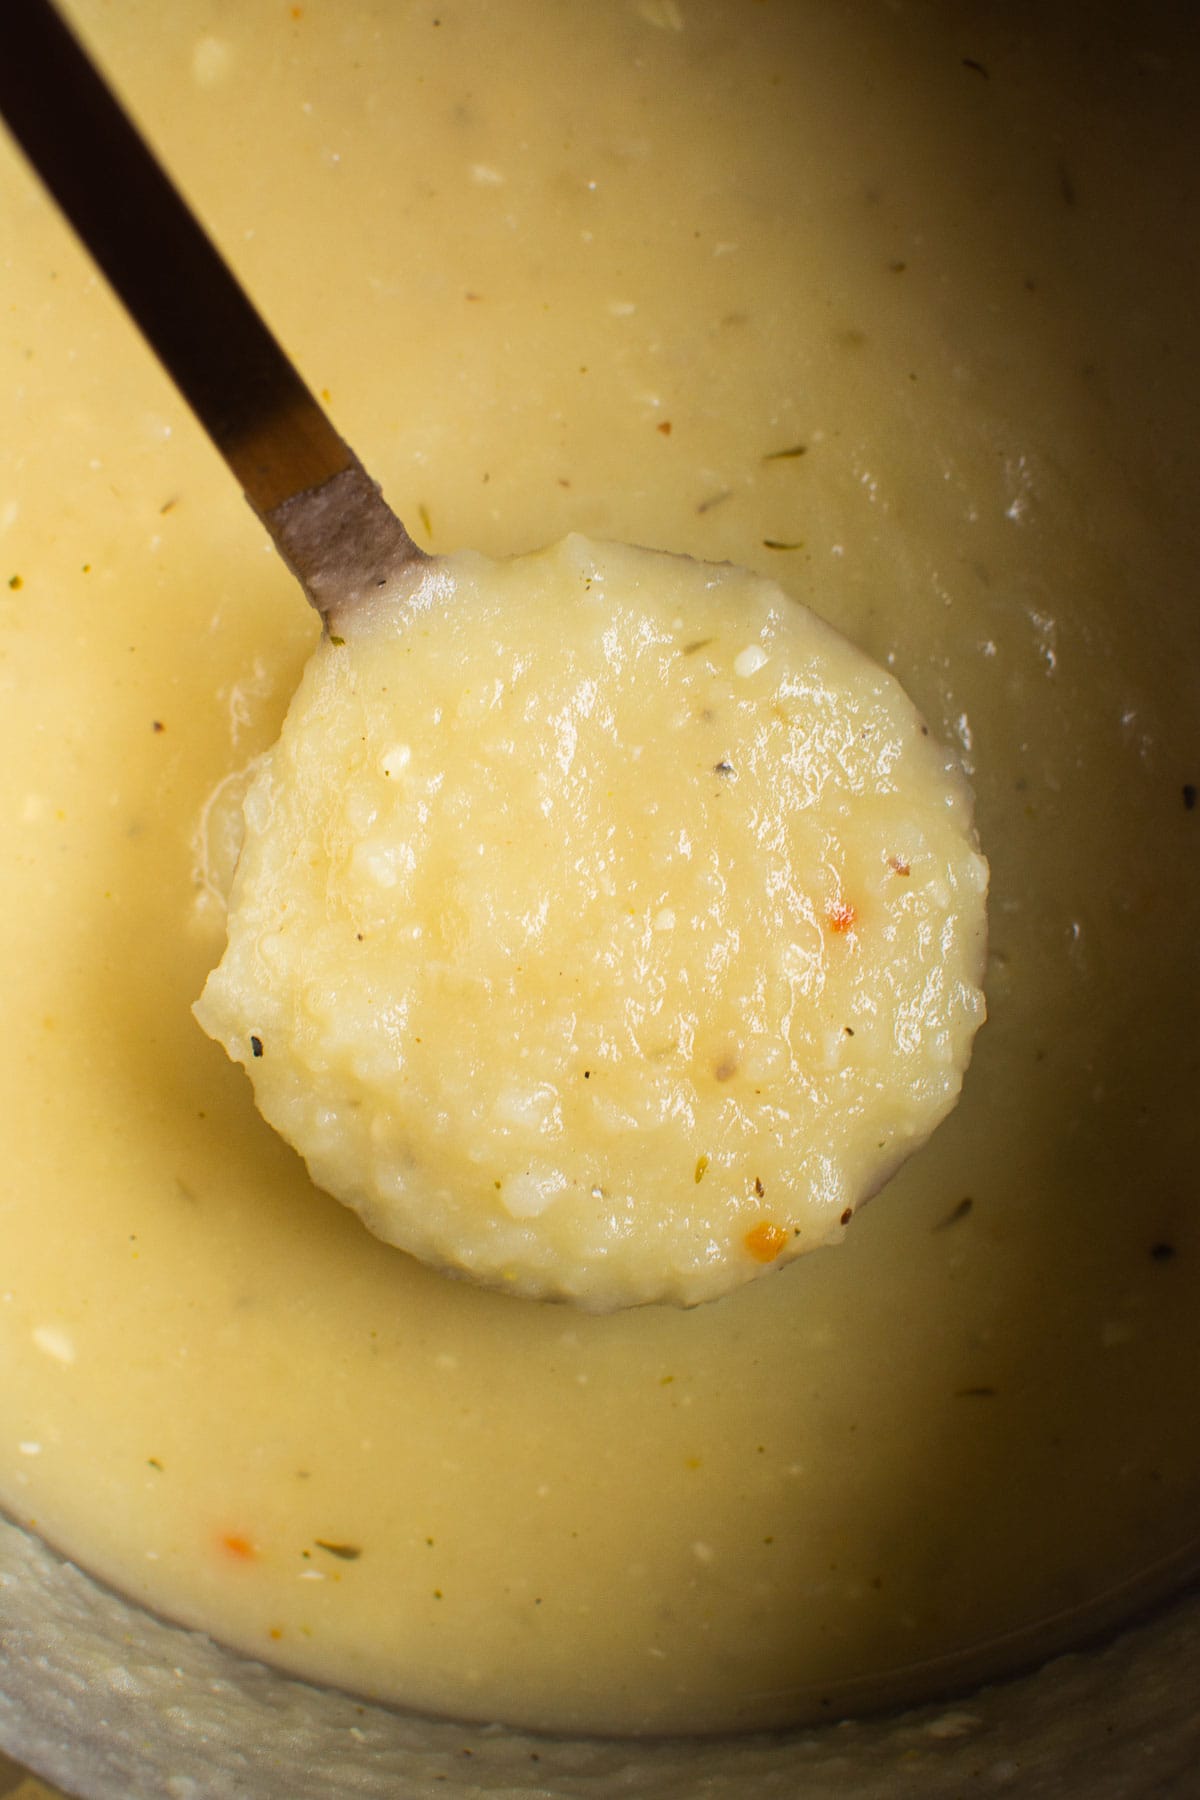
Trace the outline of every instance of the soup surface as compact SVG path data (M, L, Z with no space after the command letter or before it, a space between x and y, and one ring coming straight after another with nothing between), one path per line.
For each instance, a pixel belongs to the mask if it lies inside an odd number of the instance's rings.
M229 6L179 0L167 35L149 4L88 2L78 14L281 335L425 546L509 555L577 530L761 568L892 669L969 769L992 874L989 1015L959 1109L834 1249L707 1307L592 1317L448 1283L377 1240L313 1186L189 1010L225 937L211 874L226 858L227 784L273 739L318 627L208 446L12 152L0 164L0 546L0 803L6 1125L0 1220L0 1494L11 1512L128 1593L292 1670L426 1708L568 1729L661 1731L763 1725L936 1690L1062 1642L1155 1588L1189 1554L1200 1491L1194 869L1200 827L1191 336L1196 300L1186 71L1169 14L1116 15L1086 40L1034 9L842 8L681 0Z

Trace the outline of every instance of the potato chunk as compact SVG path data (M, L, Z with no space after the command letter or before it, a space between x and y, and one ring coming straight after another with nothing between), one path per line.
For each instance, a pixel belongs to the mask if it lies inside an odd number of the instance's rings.
M841 1235L847 1220L952 1109L981 1017L987 868L974 843L969 789L953 757L933 741L898 683L765 578L575 537L548 551L498 564L468 552L435 561L320 644L245 803L246 835L231 895L228 947L195 1009L203 1027L249 1070L261 1112L303 1155L316 1182L358 1211L373 1232L430 1263L521 1295L566 1297L590 1308L706 1300Z

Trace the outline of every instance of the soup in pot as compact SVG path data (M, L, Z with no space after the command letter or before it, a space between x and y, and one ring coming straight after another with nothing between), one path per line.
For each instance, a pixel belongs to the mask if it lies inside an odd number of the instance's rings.
M991 875L988 1015L958 1109L833 1247L691 1312L658 1305L602 1316L451 1283L365 1232L257 1115L246 1083L190 1011L221 950L236 803L253 760L272 743L319 627L211 450L11 148L0 166L6 305L0 324L0 712L6 1154L0 1202L0 1496L13 1516L143 1603L306 1677L438 1712L595 1733L757 1728L935 1692L1052 1649L1130 1608L1189 1562L1200 1481L1195 1089L1196 646L1190 161L1172 135L1188 77L1170 15L1116 16L1088 39L1043 17L956 6L851 10L723 0L176 5L169 35L143 0L76 15L270 319L426 548L513 555L579 530L764 572L891 670L968 771ZM1177 245L1178 286L1149 280Z

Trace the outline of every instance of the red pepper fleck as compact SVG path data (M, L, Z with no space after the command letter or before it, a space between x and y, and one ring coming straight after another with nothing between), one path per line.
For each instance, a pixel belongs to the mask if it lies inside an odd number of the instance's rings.
M847 901L841 900L829 906L826 911L826 920L830 929L837 934L843 934L852 930L858 919L857 909Z
M755 1260L764 1264L774 1261L788 1242L788 1230L773 1222L763 1220L746 1233L743 1242L748 1253Z
M220 1540L221 1547L233 1558L243 1561L252 1561L257 1559L257 1552L253 1544L245 1537L239 1534L233 1533L224 1535Z

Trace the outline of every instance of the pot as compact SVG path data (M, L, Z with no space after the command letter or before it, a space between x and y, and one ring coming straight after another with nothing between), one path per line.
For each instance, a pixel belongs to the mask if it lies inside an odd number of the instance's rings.
M278 1659L229 1599L239 1571L206 1568L174 1613L261 1649L272 1665L161 1616L164 1592L121 1540L142 1531L155 1561L190 1515L162 1500L176 1464L155 1440L123 1463L102 1444L76 1484L28 1488L57 1448L50 1431L15 1424L0 1542L0 1746L80 1800L337 1795L793 1795L1187 1796L1199 1791L1200 1598L1196 1597L1195 1320L1194 877L1197 770L1195 211L1197 33L1179 8L966 5L754 8L772 55L743 63L721 0L637 0L546 11L536 56L497 3L408 18L365 0L327 16L292 7L269 53L262 19L243 40L216 0L190 0L176 40L144 0L79 9L201 205L215 129L238 147L252 282L299 351L352 378L332 327L342 272L363 320L404 285L385 245L420 218L425 238L404 264L425 338L396 349L403 404L370 391L339 420L435 550L464 539L499 554L575 528L766 566L893 666L974 775L993 876L991 1018L959 1112L813 1276L791 1270L761 1306L826 1322L871 1346L848 1391L882 1387L914 1408L908 1440L886 1420L845 1479L881 1490L889 1542L930 1519L929 1610L952 1611L972 1583L991 1596L981 1651L920 1652L896 1681L847 1676L795 1726L692 1731L595 1711L558 1730L464 1722L309 1681L283 1627ZM102 466L108 423L85 368L118 338L92 320L89 272L64 248L64 321L35 328L52 240L39 197L6 172L33 251L12 312L36 347L27 384L17 355L0 512L14 557L40 545L47 565L9 578L17 652L31 622L89 621L97 566L127 580L177 603L196 665L229 714L187 731L173 774L148 763L122 842L162 827L162 795L190 816L227 767L268 743L308 642L283 575L264 573L256 615L232 604L256 546L221 473L173 444L189 428L140 369L124 382L135 418L119 470ZM359 1241L265 1151L232 1072L201 1073L185 1009L212 954L212 920L163 934L164 888L129 899L127 947L157 932L125 1029L75 1063L81 1020L44 1042L49 1091L99 1067L91 1126L105 1146L102 1100L133 1094L148 1138L201 1080L222 1166L269 1170L280 1191L220 1223L267 1258L281 1220L328 1248L341 1280L368 1280ZM297 58L369 109L390 30L466 61L459 107L470 231L433 245L432 191L390 185L323 128L320 90L297 106ZM14 1419L37 1385L94 1380L75 1343L126 1282L91 1215L63 1224L45 1194L78 1307L70 1326L39 1326L42 1363L13 1341ZM595 164L568 140L535 182L521 159L567 69L584 105L614 105L603 71L619 37L640 105ZM809 246L820 343L801 342L788 306L808 262L739 285L737 232L761 246L788 223ZM738 190L739 121L761 108L790 130L789 81L808 156L777 186L758 163ZM305 223L254 249L277 192L254 162L261 122L283 133L276 164L305 170ZM42 774L45 739L30 727L7 760L30 830L49 817L31 770L50 791L91 754ZM40 1021L39 942L25 952L13 901L14 1069ZM48 386L49 436L36 422L46 353L70 341L82 397ZM184 1457L184 1358L147 1415ZM654 280L661 258L712 298L703 332ZM609 181L632 193L644 164L653 203L636 229L604 214ZM700 111L721 153L650 159ZM165 753L176 754L170 708L128 677ZM214 1241L213 1211L189 1216L177 1276ZM19 533L62 469L63 526ZM954 1393L936 1391L944 1307L956 1320ZM606 245L593 294L554 261ZM478 93L528 64L494 130ZM206 805L198 890L228 851ZM588 361L593 297L605 302L601 388ZM537 327L539 355L508 385L504 357ZM63 970L114 960L98 927ZM18 1302L37 1239L3 1255ZM454 1330L491 1332L493 1315L462 1299ZM480 438L443 442L439 393L461 432L478 415ZM877 1284L919 1258L902 1306ZM183 58L189 75L178 107L155 98ZM815 1323L805 1349L824 1376L837 1367ZM751 1381L726 1417L731 1431L763 1398ZM403 1277L400 1311L428 1304L421 1279ZM250 1537L221 1527L231 1559L253 1561ZM259 1440L238 1448L230 1409L230 1466L251 1467ZM558 235L529 234L535 191ZM1044 1596L1008 1617L1005 1587ZM921 1613L923 1578L908 1571L908 1611ZM385 259L355 276L355 244ZM1014 1393L1013 1424L984 1435ZM988 1553L966 1562L974 1519ZM102 753L126 745L113 713ZM242 1331L234 1300L215 1328Z
M965 1791L1018 1795L1023 1800L1135 1800L1195 1795L1200 1729L1193 1695L1200 1666L1200 1597L1188 1596L1109 1642L1063 1656L1033 1674L903 1713L789 1733L652 1741L560 1738L418 1717L296 1682L133 1607L7 1524L0 1531L5 1676L0 1731L5 1747L68 1791L91 1800L320 1800L335 1794L434 1800L453 1794L521 1796L521 1800L564 1800L593 1795L736 1796L752 1791L824 1800L955 1800Z

